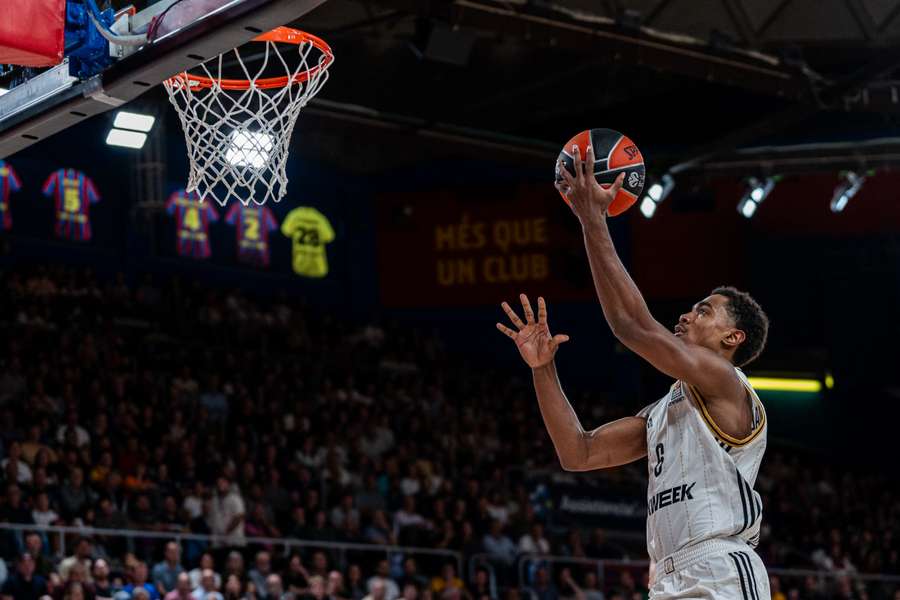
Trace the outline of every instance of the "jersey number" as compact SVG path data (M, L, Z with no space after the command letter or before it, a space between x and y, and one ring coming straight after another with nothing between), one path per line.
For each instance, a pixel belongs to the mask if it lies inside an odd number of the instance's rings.
M295 240L297 244L301 245L316 246L320 246L318 229L297 228Z
M661 473L663 465L664 459L664 446L662 443L658 443L655 450L657 462L653 472L657 478Z
M70 213L77 213L80 209L80 197L78 189L66 187L64 191L64 211Z
M245 230L244 237L250 240L259 240L259 226L260 224L258 220L254 218L247 218L245 221Z
M185 227L191 230L198 230L200 226L199 214L197 209L192 207L188 209L185 213L184 218L184 223Z

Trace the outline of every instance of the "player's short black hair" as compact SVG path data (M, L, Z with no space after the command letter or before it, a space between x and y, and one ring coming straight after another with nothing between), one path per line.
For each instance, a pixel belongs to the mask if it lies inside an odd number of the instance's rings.
M757 301L747 293L730 286L721 286L713 289L712 294L722 295L728 299L727 311L733 319L736 327L745 333L746 339L740 344L735 352L733 361L737 366L742 367L756 359L762 352L766 344L769 324L769 319Z

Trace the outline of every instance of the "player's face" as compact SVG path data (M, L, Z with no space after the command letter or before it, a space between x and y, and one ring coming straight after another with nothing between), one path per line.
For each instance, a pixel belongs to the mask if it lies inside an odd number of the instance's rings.
M734 330L733 320L728 313L727 308L728 298L715 294L702 300L694 305L689 313L682 314L674 330L676 336L695 344L701 345L717 351L721 346L723 339Z

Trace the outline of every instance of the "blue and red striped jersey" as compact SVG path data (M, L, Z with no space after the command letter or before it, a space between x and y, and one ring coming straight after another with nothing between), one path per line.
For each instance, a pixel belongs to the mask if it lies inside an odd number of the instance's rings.
M238 259L245 263L265 267L269 265L270 258L269 243L269 232L277 230L279 226L274 214L268 207L255 205L247 206L235 203L229 210L225 218L225 222L236 227L236 238L238 250Z
M208 258L211 254L211 248L209 238L209 226L211 222L218 221L219 217L217 212L209 202L200 202L199 196L195 192L188 193L183 189L175 192L169 198L166 205L167 214L176 216L176 250L179 255L199 259Z
M12 221L9 200L10 194L21 189L21 182L12 166L4 161L0 160L0 229L5 230L11 229L12 225Z
M99 202L101 198L94 183L83 173L74 169L69 168L58 170L51 174L44 184L42 191L44 195L55 198L55 217L56 221L55 230L56 235L74 240L90 240L92 235L89 215L90 205Z

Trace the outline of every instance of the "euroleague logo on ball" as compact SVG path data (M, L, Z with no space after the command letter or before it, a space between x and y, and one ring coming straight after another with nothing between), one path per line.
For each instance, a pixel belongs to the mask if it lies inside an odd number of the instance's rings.
M623 150L628 156L630 160L634 160L635 158L639 156L639 152L638 148L634 145L630 145L623 148Z
M628 181L627 182L629 187L634 188L641 186L643 186L643 176L637 172L631 172L628 177Z

